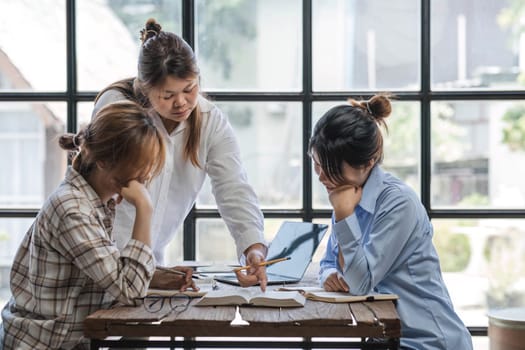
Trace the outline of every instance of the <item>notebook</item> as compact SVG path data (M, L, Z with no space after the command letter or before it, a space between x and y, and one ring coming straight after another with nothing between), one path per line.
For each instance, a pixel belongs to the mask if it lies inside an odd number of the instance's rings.
M290 257L290 259L285 261L270 265L266 269L269 285L274 284L278 284L297 283L302 279L311 261L314 254L325 234L329 225L306 222L298 222L284 221L269 246L267 260L270 260L285 257ZM216 274L214 278L220 282L236 285L240 285L234 273L226 273L224 274Z

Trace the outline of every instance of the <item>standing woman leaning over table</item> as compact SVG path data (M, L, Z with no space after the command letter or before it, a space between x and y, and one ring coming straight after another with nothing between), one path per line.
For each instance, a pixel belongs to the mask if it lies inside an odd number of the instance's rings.
M144 183L162 169L165 157L165 146L162 136L153 121L141 107L129 100L105 106L87 127L76 134L64 134L58 142L62 148L76 152L72 164L67 170L64 180L45 202L16 252L10 273L10 289L12 297L2 311L2 323L0 337L5 336L3 344L5 350L54 349L87 349L89 345L83 334L83 322L88 315L102 308L108 308L116 302L134 305L135 299L145 296L155 268L151 242L151 224L153 205ZM115 208L123 198L138 212L129 232L131 239L123 249L117 249L111 234Z
M413 190L397 178L381 169L380 164L383 158L383 139L380 127L391 112L391 104L387 94L379 94L366 101L349 100L350 104L336 106L326 112L316 125L309 146L315 170L321 183L325 186L333 209L333 224L325 255L320 264L320 281L325 290L348 292L359 296L374 292L398 294L397 308L401 322L401 345L402 349L437 350L472 350L471 336L454 309L441 273L438 255L432 243L433 229L424 207Z
M161 26L153 19L149 19L141 33L142 42L139 55L137 77L116 82L105 88L96 98L94 111L113 101L125 99L136 101L146 107L151 107L155 110L154 117L159 123L168 143L166 164L162 172L150 183L149 190L155 207L153 223L153 249L158 265L164 264L164 248L171 241L195 202L206 176L210 176L212 188L220 213L235 241L240 262L252 266L248 273L238 272L237 277L243 286L259 283L264 290L267 280L265 268L257 265L266 259L267 249L263 234L263 215L258 206L258 200L252 188L248 183L246 174L241 163L239 146L231 126L218 108L200 95L199 70L193 50L184 40L175 34L161 30ZM131 205L125 203L117 209L114 231L114 236L119 246L124 246L129 239L129 228L133 222L134 211ZM151 286L158 288L179 288L183 290L194 286L186 269L186 278L156 270ZM203 244L214 244L220 250L220 242L203 242Z

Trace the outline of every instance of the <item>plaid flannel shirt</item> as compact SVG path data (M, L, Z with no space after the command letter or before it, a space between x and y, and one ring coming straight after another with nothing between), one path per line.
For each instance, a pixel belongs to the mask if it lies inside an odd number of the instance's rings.
M70 167L65 178L58 188L47 200L23 239L14 259L10 277L12 297L2 311L3 326L5 330L4 349L68 349L87 348L87 340L83 338L83 321L87 315L101 308L107 308L115 302L133 304L135 298L145 295L155 267L151 249L140 241L131 239L121 253L110 237L114 215L114 200L104 205L96 193L83 177Z

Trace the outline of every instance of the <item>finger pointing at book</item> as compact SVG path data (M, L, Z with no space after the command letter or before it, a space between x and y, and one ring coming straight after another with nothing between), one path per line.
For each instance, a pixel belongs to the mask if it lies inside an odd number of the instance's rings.
M253 285L259 283L262 291L266 291L267 279L266 270L265 266L260 266L265 260L267 252L267 248L260 244L254 244L245 252L246 260L246 264L250 266L249 268L244 271L242 270L236 270L235 273L239 282L241 286L245 287Z

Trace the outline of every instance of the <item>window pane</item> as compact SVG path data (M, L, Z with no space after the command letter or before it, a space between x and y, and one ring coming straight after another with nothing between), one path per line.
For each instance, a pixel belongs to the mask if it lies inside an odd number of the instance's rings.
M455 102L436 102L432 104L432 184L431 188L432 198L432 207L475 208L523 208L525 204L525 186L522 175L525 171L525 164L523 160L525 149L525 102L484 101L457 101Z
M432 87L437 90L442 89L460 88L523 89L523 74L525 62L525 38L522 24L525 18L525 9L521 1L494 0L461 1L449 0L442 1L431 1L431 33Z
M202 84L205 90L232 90L297 91L301 89L302 65L302 21L301 12L302 8L300 0L240 0L234 1L196 0L196 49L202 76Z
M0 90L55 91L64 91L66 87L66 14L65 0L45 0L34 2L30 1L2 0L0 6Z
M384 144L384 159L382 164L382 168L396 176L409 185L416 193L420 193L420 151L421 147L420 138L420 110L419 103L415 102L392 102L392 113L386 120L388 128L388 133L383 130ZM313 208L331 208L324 186L318 181L318 177L312 168ZM319 119L332 107L344 103L344 101L339 102L319 102L313 104L312 131Z
M525 302L525 221L518 219L453 220L433 219L434 233L434 243L439 254L442 272L456 310L467 326L487 326L487 310L508 307L523 306Z
M357 0L353 1L337 0L313 0L313 27L312 31L313 47L313 90L326 90L330 91L349 90L385 89L401 88L412 90L419 90L420 54L420 2L416 0Z
M386 120L388 127L388 132L383 132L384 140L384 159L382 165L383 169L391 173L409 185L416 193L420 194L420 159L421 143L420 106L419 102L392 102L392 113Z
M0 207L7 208L39 208L48 195L53 191L62 179L65 171L67 154L58 145L58 138L65 130L66 104L60 103L0 102L0 157L5 165L0 173Z
M222 219L197 219L197 249L196 258L200 261L216 261L238 262L235 243L228 230L226 225ZM266 241L270 243L284 220L285 219L265 219L264 223L265 227L264 233ZM286 221L302 221L299 219L288 219L287 217Z
M81 103L77 103L77 130L79 130L87 125L91 120L93 110L94 106L94 102L79 102Z
M179 265L180 262L184 260L183 257L183 226L180 226L177 232L172 240L168 244L165 249L164 261L167 266L174 266Z
M326 252L327 243L331 232L331 219L316 219L312 221L315 223L329 225L328 229L325 235L319 245L313 257L312 258L312 262L309 268L310 271L317 274L320 268L319 264Z
M302 112L300 103L284 102L254 102L250 103L220 102L218 106L226 115L233 127L240 145L242 161L248 175L248 181L253 187L258 196L261 206L267 208L300 208L302 204ZM207 179L203 190L200 194L197 203L198 207L216 207L214 198L211 192L209 179Z
M137 76L137 62L140 43L140 32L148 18L155 18L164 30L181 34L181 1L127 0L95 1L89 0L78 0L77 5L77 44L78 80L79 90L98 91L113 82L122 79Z

